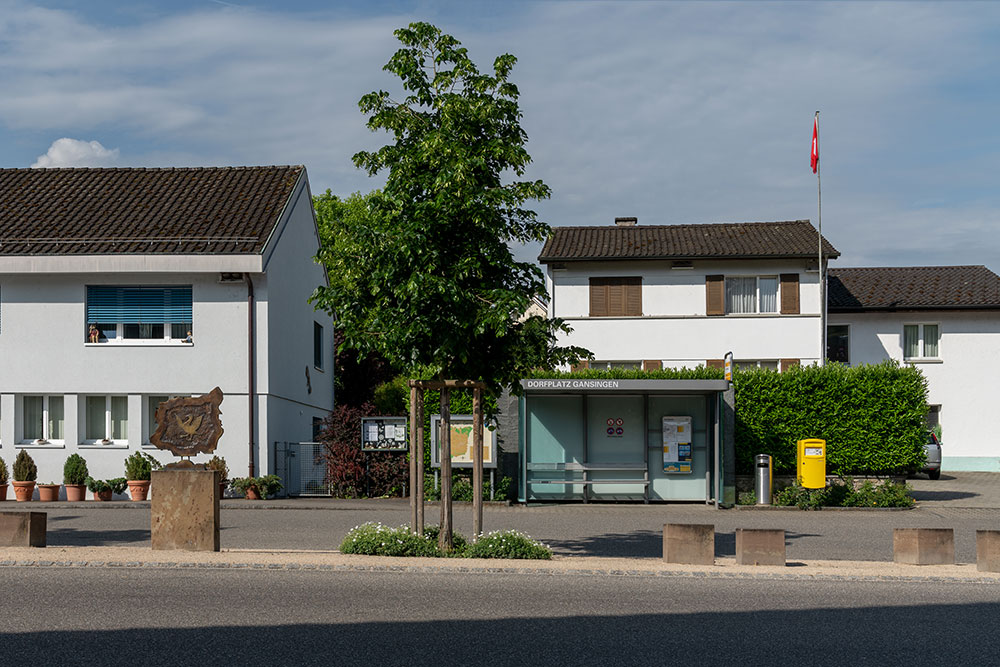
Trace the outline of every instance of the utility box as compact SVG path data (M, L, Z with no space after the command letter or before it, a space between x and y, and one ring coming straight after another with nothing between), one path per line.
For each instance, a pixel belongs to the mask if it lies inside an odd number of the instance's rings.
M805 439L797 441L797 481L803 488L814 489L821 489L826 487L826 441L821 439Z

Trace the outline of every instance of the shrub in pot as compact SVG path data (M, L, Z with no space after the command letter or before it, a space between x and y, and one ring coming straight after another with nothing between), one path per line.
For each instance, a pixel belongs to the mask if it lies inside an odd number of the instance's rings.
M66 488L67 501L83 501L86 497L86 480L89 476L89 472L86 461L81 455L74 453L67 457L64 467L64 477L63 482Z
M127 480L123 477L115 478L108 480L97 480L88 476L86 480L86 486L94 495L94 499L100 501L108 501L112 499L113 494L119 494L123 492L127 485Z
M257 477L235 478L231 481L231 485L235 490L244 494L248 500L265 499L271 495L275 494L283 488L283 484L278 476L272 474L267 476Z
M6 500L8 481L8 471L5 463L1 457L0 460L0 501Z
M129 488L130 496L133 501L146 501L150 486L151 471L161 468L160 462L153 457L143 452L136 452L126 458L125 463L126 480Z
M220 498L224 496L225 490L229 483L228 473L229 473L228 467L224 458L216 455L209 460L206 465L208 469L217 471L219 474L219 492Z
M15 495L18 502L30 501L33 495L35 483L37 476L37 467L33 460L26 450L22 449L16 458L13 467L13 474Z

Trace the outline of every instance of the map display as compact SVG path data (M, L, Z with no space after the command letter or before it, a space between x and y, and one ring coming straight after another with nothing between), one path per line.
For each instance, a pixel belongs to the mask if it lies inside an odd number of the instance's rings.
M451 429L451 459L453 467L466 468L471 468L473 464L472 434L473 422L471 415L452 415L450 423ZM483 432L483 468L496 468L495 443L495 425L485 424ZM440 415L431 415L432 467L440 467L440 455L439 432Z

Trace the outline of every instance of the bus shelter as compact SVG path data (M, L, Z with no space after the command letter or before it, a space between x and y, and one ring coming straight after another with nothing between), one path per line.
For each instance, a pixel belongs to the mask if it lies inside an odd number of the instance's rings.
M725 507L735 503L734 397L730 382L723 380L644 380L561 378L522 380L519 416L519 500L525 502L612 500L657 501L701 501Z

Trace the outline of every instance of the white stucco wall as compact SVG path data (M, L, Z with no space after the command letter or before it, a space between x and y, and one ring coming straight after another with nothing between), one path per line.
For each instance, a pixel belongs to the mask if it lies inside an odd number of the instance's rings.
M943 445L943 470L981 470L1000 471L1000 438L993 416L996 410L996 378L1000 372L1000 313L982 312L939 311L935 312L830 314L830 325L849 325L849 358L851 365L880 362L890 358L903 362L903 325L908 324L938 324L940 333L938 360L913 362L928 379L928 403L941 405L940 417Z
M588 348L599 360L662 360L666 366L696 366L708 359L721 359L727 351L732 351L736 359L770 360L799 359L805 364L817 362L820 345L818 273L806 271L806 261L725 260L721 261L695 261L691 269L670 269L670 262L650 261L567 263L566 269L546 270L550 294L550 313L567 321L574 331L559 341ZM707 316L705 279L707 275L746 276L776 276L783 273L798 273L799 279L800 315L774 314ZM612 276L642 276L642 317L589 317L589 278Z

